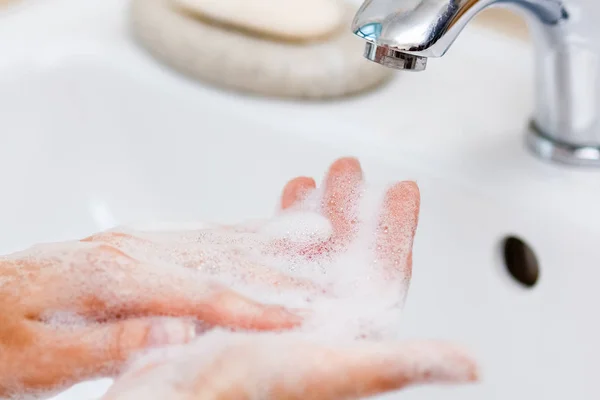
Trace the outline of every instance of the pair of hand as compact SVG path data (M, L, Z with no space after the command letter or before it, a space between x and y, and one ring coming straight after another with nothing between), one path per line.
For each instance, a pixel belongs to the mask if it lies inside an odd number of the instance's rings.
M245 258L243 250L219 246L219 230L239 232L252 238L252 228L224 227L192 232L196 250L134 232L105 232L77 242L40 246L0 259L0 396L60 389L81 380L118 373L126 360L145 348L188 343L195 338L198 319L206 326L240 330L274 331L291 329L301 324L306 310L293 310L257 302L220 284L211 274L235 274L255 283L282 288L297 288L320 291L312 282L288 276L265 265L257 265ZM458 350L440 343L379 343L348 347L307 342L290 334L273 336L215 331L202 336L179 352L176 346L133 366L119 378L106 399L199 398L238 399L259 397L288 398L346 398L371 394L417 382L443 380L472 380L475 376L474 364ZM359 223L353 211L358 205L363 172L355 159L340 159L332 165L325 180L321 212L330 220L333 230L332 236L315 245L302 245L284 240L265 241L257 238L262 251L287 252L294 256L315 257L344 250L356 235ZM410 277L412 239L417 223L419 196L415 183L401 181L389 189L381 210L377 241L378 256L381 272L396 280ZM286 185L282 198L282 209L293 207L317 186L311 178L296 178ZM289 362L301 370L295 383L290 383L281 372ZM156 260L176 261L177 267L165 269L151 261ZM148 259L144 255L148 250L154 255ZM178 378L160 380L161 375ZM151 390L142 397L139 390ZM283 352L286 358L272 357ZM407 240L406 228L412 233Z

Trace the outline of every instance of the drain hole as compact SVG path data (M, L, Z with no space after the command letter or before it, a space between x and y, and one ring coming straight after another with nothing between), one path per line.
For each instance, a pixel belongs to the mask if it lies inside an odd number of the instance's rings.
M513 236L505 238L503 249L504 262L508 270L512 277L526 287L533 287L537 282L540 274L538 260L530 246L520 239Z

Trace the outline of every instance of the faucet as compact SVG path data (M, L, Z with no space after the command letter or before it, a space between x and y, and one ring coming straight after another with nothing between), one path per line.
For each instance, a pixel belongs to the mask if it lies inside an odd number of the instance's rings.
M383 66L402 70L421 71L426 69L428 59L442 57L471 19L481 11L493 6L507 6L523 14L527 20L535 51L535 109L527 130L526 142L529 149L541 158L571 165L600 167L600 49L596 41L600 39L600 0L589 0L581 5L581 0L366 0L357 12L352 24L353 33L366 40L364 57Z

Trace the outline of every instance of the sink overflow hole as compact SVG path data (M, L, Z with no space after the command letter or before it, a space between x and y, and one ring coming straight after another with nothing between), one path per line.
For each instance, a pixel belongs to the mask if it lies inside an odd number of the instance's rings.
M531 288L537 283L540 273L538 260L532 248L523 240L513 236L509 236L504 239L503 252L504 263L511 276L517 281L526 287Z

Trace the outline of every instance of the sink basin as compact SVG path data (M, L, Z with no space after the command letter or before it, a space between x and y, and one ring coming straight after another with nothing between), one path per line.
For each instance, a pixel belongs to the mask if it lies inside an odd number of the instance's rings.
M529 154L521 143L532 105L532 55L528 45L475 27L468 28L445 58L430 61L427 72L399 74L392 84L369 94L334 102L306 103L248 97L193 82L161 66L131 42L127 32L123 0L86 1L48 0L30 8L16 6L0 15L0 176L4 191L0 199L0 253L12 252L38 242L78 238L123 222L146 220L205 220L229 222L270 215L275 209L281 187L288 178L301 174L321 177L331 161L346 154L360 157L368 178L375 181L416 179L422 190L422 215L415 245L413 282L403 320L403 336L454 340L471 348L483 365L483 383L474 386L414 388L385 398L419 399L528 399L599 398L596 361L600 356L600 320L597 316L600 242L600 172L546 165ZM540 278L536 286L525 288L508 273L501 256L500 243L508 235L516 235L527 242L539 260ZM55 398L58 400L100 398L109 380L81 384Z

